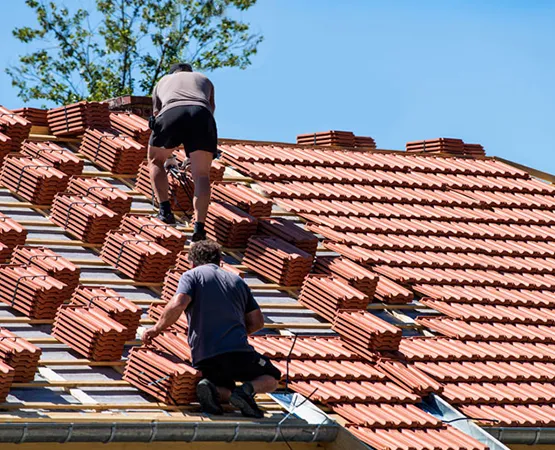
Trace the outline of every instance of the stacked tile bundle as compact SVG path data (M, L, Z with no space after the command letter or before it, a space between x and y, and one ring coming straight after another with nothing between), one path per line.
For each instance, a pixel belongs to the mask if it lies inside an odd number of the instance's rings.
M328 256L321 256L316 259L314 267L314 272L324 274L336 276L344 280L359 291L367 295L370 300L373 299L378 284L379 276L369 270L358 265L350 260L338 257Z
M184 362L192 362L191 351L188 341L187 335L188 334L174 330L167 331L154 338L152 344L155 348L161 352L167 352L178 358Z
M127 112L110 112L110 124L111 128L131 138L140 144L146 147L148 144L151 133L149 126L148 121L138 115Z
M0 301L21 312L28 317L34 319L53 319L59 306L65 301L69 299L67 295L67 289L65 284L48 275L45 271L37 267L30 267L18 265L5 265L0 267Z
M167 271L163 283L161 299L167 302L171 300L174 296L177 289L180 278L184 271L178 268L174 268Z
M15 109L14 108L13 112L31 122L33 127L48 127L48 110L44 109L28 107L21 108Z
M146 239L141 235L130 233L124 233L120 231L113 231L108 233L101 252L100 256L103 260L130 277L136 281L147 282L159 282L163 281L166 272L173 263L175 259L172 252L153 241Z
M173 260L177 257L178 253L183 250L185 244L187 239L185 235L177 230L172 226L167 225L156 217L143 215L134 215L126 214L120 226L121 231L127 233L134 233L147 239L157 243L171 252Z
M87 156L96 164L110 172L116 174L136 174L140 165L146 158L146 147L143 145L124 135L119 135L115 132L96 130L98 129L88 129L85 133L80 148L80 152Z
M146 119L150 116L152 116L152 99L148 96L136 96L126 95L107 100L107 102L111 111L118 111L132 113Z
M86 358L95 361L116 361L121 358L128 333L127 329L123 325L111 318L104 312L98 309L72 305L62 305L57 312L52 331L52 335Z
M205 223L207 236L226 247L235 248L243 248L251 236L256 233L258 220L236 207L226 203L212 202L209 207L208 214Z
M38 267L52 277L61 282L65 285L62 295L64 299L69 298L79 283L80 273L80 268L75 265L70 261L51 250L45 247L17 246L14 251L11 259L11 263Z
M120 219L131 210L132 197L120 189L115 187L107 181L101 178L72 178L69 183L67 189L69 193L91 199L93 201L106 207L118 215Z
M175 269L184 272L193 268L192 264L189 260L188 252L184 250L177 255L177 257L175 265Z
M277 237L291 244L301 250L314 256L317 250L319 240L314 234L301 228L291 221L285 218L261 218L258 223L258 234Z
M69 176L76 176L82 173L84 165L84 160L80 159L67 149L65 149L53 142L48 141L42 142L36 142L26 141L22 144L21 151L22 154L29 157L38 159L47 163Z
M182 211L187 214L193 211L193 205L194 185L192 179L188 176L185 178L184 183L186 190L184 190L180 183L172 176L168 176L168 180L170 189L170 199L173 211ZM135 189L151 200L157 205L158 203L151 186L149 166L147 161L145 161L139 166L137 177L135 184Z
M442 153L461 156L465 155L465 145L462 139L448 138L438 138L436 139L407 142L406 145L406 151L412 153L430 153L434 154L438 153Z
M69 181L69 177L64 173L41 160L34 158L25 158L13 156L5 159L0 176L0 183L29 202L41 205L47 205L51 204L56 194L65 190Z
M93 309L97 308L122 325L126 328L124 340L129 341L135 339L137 330L139 326L142 313L142 308L120 295L114 290L104 287L99 287L79 286L75 291L71 299L71 304L87 307L89 309Z
M379 318L370 312L352 311L342 311L337 316L333 325L332 329L337 332L346 343L351 346L364 355L371 351L396 351L399 347L402 335L401 329Z
M257 273L281 285L288 286L300 286L304 279L311 269L313 261L313 256L278 238L272 237L254 237L249 239L243 261L245 265Z
M188 324L186 314L182 313L176 323L171 326L167 331L173 331L185 334L185 336L188 332ZM148 311L148 316L155 321L159 320L165 308L165 305L157 304L152 304Z
M382 358L377 362L377 367L389 375L389 377L397 381L401 386L405 386L412 391L419 395L425 396L431 393L439 394L443 391L443 386L423 371L417 368L416 367L397 360L386 358Z
M40 358L42 354L42 350L38 347L8 330L0 328L0 361L10 367L14 370L13 377L13 382L26 383L33 381L38 367Z
M297 135L297 144L303 145L334 146L355 147L355 137L352 132L342 131L327 131L325 132L319 132Z
M123 378L134 386L167 404L186 405L196 401L196 386L200 378L200 372L189 365L182 362L179 358L173 357L167 353L144 347L135 347L130 352Z
M11 138L1 132L0 133L0 163L1 165L3 161L6 156L11 152L12 152L12 142Z
M364 147L372 149L376 149L376 144L374 139L372 137L362 136L355 136L354 146L357 147Z
M0 133L8 137L10 139L2 146L10 152L16 152L20 150L21 143L28 138L31 128L31 122L23 117L8 109L0 105Z
M464 143L464 155L466 156L479 157L484 157L486 156L485 151L483 146L479 144L474 144Z
M3 403L5 402L9 393L12 384L14 380L15 371L12 367L7 364L0 362L0 402Z
M212 199L230 204L244 211L255 218L268 217L272 214L272 202L248 187L242 184L238 183L219 182L212 185Z
M104 103L81 101L81 102L49 110L47 114L48 124L52 133L57 136L75 136L83 134L87 128L107 129L110 125L109 112L108 105Z
M346 281L330 276L310 274L306 277L301 289L300 295L298 299L300 303L323 317L332 324L340 310L366 310L370 300L369 297L348 284Z
M55 198L52 207L50 219L55 223L81 240L88 243L99 244L103 243L107 233L111 230L117 228L120 222L120 217L113 211L98 203L86 197L62 194L58 194Z
M27 237L27 230L12 218L1 213L0 214L0 244L3 244L0 247L0 264L6 262L12 254L14 248L19 245L24 245Z

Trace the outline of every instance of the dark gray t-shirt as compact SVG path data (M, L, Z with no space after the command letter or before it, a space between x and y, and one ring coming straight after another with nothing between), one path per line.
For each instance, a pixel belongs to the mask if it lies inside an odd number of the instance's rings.
M248 342L248 336L245 324L245 314L260 308L246 283L237 275L225 271L214 264L207 264L188 271L181 276L176 293L189 295L192 300L186 311L189 327L188 339L191 349L193 366L205 359L229 352L244 351L254 351Z
M168 109L179 106L194 105L203 106L213 113L214 111L211 101L214 95L214 87L211 81L207 77L200 73L196 72L177 72L177 73L166 75L159 81L155 87L152 95L153 105L153 110L161 114Z

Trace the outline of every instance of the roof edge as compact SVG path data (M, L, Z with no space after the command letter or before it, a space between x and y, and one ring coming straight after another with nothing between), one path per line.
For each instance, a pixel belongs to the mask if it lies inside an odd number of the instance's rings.
M39 443L54 442L58 443L79 442L96 442L100 443L121 442L148 442L163 441L186 442L334 442L339 432L339 425L298 425L233 422L153 422L100 422L86 423L54 422L42 423L38 422L0 423L0 443Z
M524 171L537 178L553 183L555 183L555 175L526 166L500 157L494 157L494 159Z
M481 427L486 431L504 444L519 444L528 445L545 444L550 445L555 444L555 427L549 427L544 428L540 427Z

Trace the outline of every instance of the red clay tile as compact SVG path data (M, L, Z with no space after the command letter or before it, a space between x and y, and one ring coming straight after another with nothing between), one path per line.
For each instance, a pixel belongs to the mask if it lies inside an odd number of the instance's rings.
M230 204L242 210L255 218L270 217L272 210L272 202L248 187L242 184L236 183L219 182L212 185L212 199Z
M148 122L147 120L135 114L127 112L111 112L109 116L110 127L131 138L140 144L146 147L148 143L151 133Z
M42 354L42 350L38 347L19 336L6 329L1 328L0 331L0 361L12 368L14 372L11 376L14 382L27 383L33 381L38 367L40 358ZM1 370L5 374L5 370ZM2 389L0 392L4 392Z
M354 404L340 404L332 406L333 411L345 418L352 424L368 427L375 429L380 428L409 428L413 429L420 428L437 428L443 425L441 421L412 404L366 404L356 403Z
M75 195L87 197L96 203L101 204L114 212L121 217L131 210L132 197L120 189L117 188L107 181L101 178L72 178L68 185L68 192Z
M50 141L38 142L24 141L21 147L21 153L26 156L31 158L35 158L55 167L57 169L71 177L80 175L82 173L84 165L84 160L77 157L70 151Z

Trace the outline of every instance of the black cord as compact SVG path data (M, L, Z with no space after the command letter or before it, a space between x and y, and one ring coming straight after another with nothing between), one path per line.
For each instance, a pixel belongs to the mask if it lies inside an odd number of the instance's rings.
M294 339L288 355L286 358L286 374L285 387L285 391L288 392L289 390L289 365L292 353L296 344L298 336L296 333L293 333L294 337Z
M501 422L500 420L491 418L475 418L461 417L463 418L458 418L445 421L442 422L448 424L449 424L454 422L467 420L465 421L482 421L497 422L497 423Z

